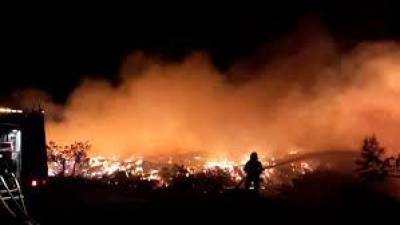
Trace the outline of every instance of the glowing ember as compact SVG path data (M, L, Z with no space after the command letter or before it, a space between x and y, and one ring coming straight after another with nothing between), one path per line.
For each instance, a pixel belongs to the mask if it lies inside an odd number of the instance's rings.
M220 169L229 170L229 171L233 170L235 166L235 162L234 161L230 161L226 159L225 159L221 161L209 161L203 166L207 169L220 168Z

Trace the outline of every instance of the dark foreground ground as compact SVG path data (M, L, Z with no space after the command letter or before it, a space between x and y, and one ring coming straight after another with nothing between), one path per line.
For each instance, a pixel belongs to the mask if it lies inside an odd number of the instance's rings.
M358 223L362 221L371 222L375 220L380 224L385 220L394 220L389 224L400 224L400 206L398 201L380 194L367 191L359 188L349 187L340 190L333 184L319 185L299 187L294 191L288 191L284 194L274 195L263 193L259 195L241 190L226 190L222 192L208 193L201 193L188 189L152 190L143 190L131 191L121 190L116 187L105 186L73 180L56 180L51 182L45 191L31 195L29 202L31 215L42 225L69 224L114 224L187 224L224 222L223 224L232 222L248 224L252 221L258 220L260 224L268 224L307 223L324 224L331 222L338 224L343 224L352 220Z
M43 225L108 224L116 225L121 224L219 224L250 224L257 220L256 224L347 224L353 222L360 225L363 221L369 224L400 224L400 204L398 200L381 193L374 192L359 185L351 179L333 174L315 174L302 179L291 188L280 190L279 194L271 194L271 192L263 192L258 195L254 193L236 189L210 192L196 191L186 186L159 190L152 190L145 187L141 189L129 190L116 186L103 185L94 182L72 179L55 179L50 181L47 187L39 192L27 193L30 215ZM0 225L7 223L0 219Z

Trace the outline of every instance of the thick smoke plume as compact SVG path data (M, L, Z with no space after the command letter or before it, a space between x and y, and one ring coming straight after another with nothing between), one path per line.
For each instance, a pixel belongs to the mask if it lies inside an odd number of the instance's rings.
M91 154L126 157L133 155L178 154L195 152L218 157L236 157L255 150L268 155L279 155L295 149L306 151L337 150L358 150L364 136L375 134L389 151L398 152L400 141L397 137L400 132L400 46L394 43L364 43L349 52L343 53L337 49L334 42L325 35L318 34L311 37L305 35L265 46L247 59L234 64L228 71L222 72L215 68L207 54L200 52L192 53L180 62L167 62L138 52L126 58L121 69L121 83L116 86L105 80L84 79L71 95L67 103L62 109L52 106L62 118L50 116L47 125L48 139L67 144L76 141L87 140L93 145Z

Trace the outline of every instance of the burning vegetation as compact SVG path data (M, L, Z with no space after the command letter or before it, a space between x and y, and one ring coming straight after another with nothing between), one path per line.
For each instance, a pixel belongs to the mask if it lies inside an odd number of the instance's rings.
M124 160L120 160L116 158L98 157L91 157L87 154L91 146L87 143L78 142L68 146L61 146L51 141L47 147L49 172L49 176L76 177L98 180L114 185L122 185L131 186L136 182L140 182L147 181L153 184L152 188L163 188L173 185L181 184L190 180L195 181L204 181L193 185L193 189L207 189L208 186L219 182L219 190L235 188L243 185L245 175L243 168L246 159L242 161L233 161L227 159L219 160L208 160L200 156L191 156L173 157L153 159L148 160L142 157L131 157ZM305 160L289 162L285 163L286 165L275 168L273 167L278 164L275 158L267 159L262 157L262 162L266 169L261 175L264 189L290 182L291 180L314 170L310 163ZM293 152L289 155L293 156L298 153Z
M145 158L141 156L124 159L113 157L89 156L91 145L86 142L77 142L71 145L63 146L51 141L47 147L49 176L64 177L72 177L97 181L107 185L116 186L132 190L140 188L154 189L174 187L184 187L196 191L222 191L228 189L243 188L246 177L243 167L247 159L237 161L225 159L221 160L213 160L197 155L187 155L171 157ZM324 155L331 159L332 155L343 154L343 152L333 152L329 154L303 154L297 151L292 151L287 155L280 158L273 158L260 157L264 169L261 175L261 188L271 193L282 188L286 189L308 174L319 173L326 171L339 171L333 166L332 161L324 162L322 159ZM355 171L362 181L375 182L390 177L400 177L400 157L384 157L384 150L379 144L375 136L365 138L361 149L361 153L356 159L351 157L353 164L357 167ZM353 170L345 172L353 175Z

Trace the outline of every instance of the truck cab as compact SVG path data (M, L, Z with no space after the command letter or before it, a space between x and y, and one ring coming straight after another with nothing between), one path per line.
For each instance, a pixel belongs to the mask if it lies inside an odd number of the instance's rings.
M6 165L8 170L12 171L20 182L23 189L28 191L39 188L46 185L47 179L47 166L46 143L44 121L44 111L40 109L36 110L25 111L0 107L0 160Z

